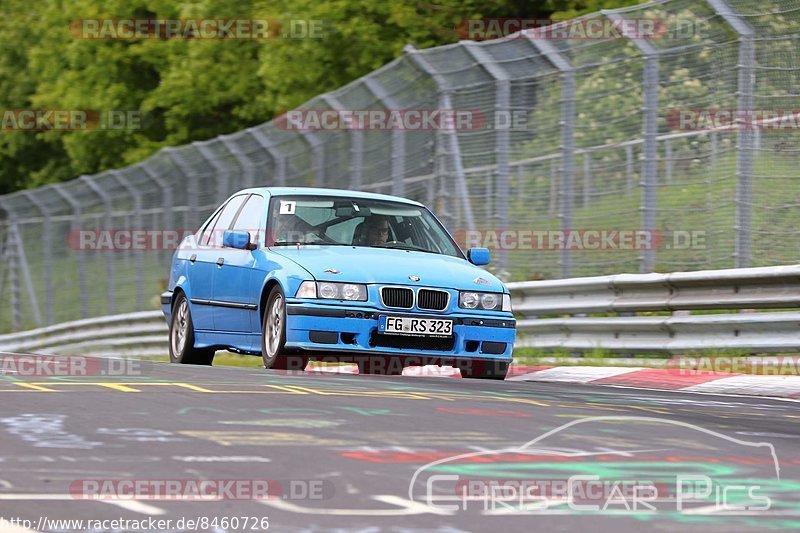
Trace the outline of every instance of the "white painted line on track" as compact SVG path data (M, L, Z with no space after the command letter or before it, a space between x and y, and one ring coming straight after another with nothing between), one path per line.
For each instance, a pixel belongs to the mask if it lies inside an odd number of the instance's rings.
M644 369L641 367L555 367L528 374L518 376L508 379L508 381L537 381L560 382L585 383L605 378L612 377L638 371Z
M164 515L166 511L158 507L135 500L96 500L98 501L119 507L132 512L153 516Z

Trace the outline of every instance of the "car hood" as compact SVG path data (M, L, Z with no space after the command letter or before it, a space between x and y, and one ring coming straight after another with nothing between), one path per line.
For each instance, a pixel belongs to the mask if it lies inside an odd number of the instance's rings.
M493 292L507 292L501 281L489 272L470 263L463 259L444 255L413 251L359 247L301 245L299 249L295 248L273 247L270 251L292 260L312 274L316 280L346 282L412 285ZM417 282L411 281L409 276L416 276L421 279ZM476 283L476 278L481 278L486 283ZM337 270L339 274L330 273L325 270Z

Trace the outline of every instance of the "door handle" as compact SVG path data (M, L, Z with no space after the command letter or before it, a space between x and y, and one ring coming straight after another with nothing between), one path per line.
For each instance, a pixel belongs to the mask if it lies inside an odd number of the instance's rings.
M190 262L193 263L196 261L197 257L196 253L195 255L194 253L189 259Z
M224 259L225 258L221 257L217 259L216 264L221 267L224 263Z

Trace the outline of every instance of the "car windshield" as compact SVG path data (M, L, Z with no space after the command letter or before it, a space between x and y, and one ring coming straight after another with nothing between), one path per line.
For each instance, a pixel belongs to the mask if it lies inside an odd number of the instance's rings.
M280 196L271 198L267 231L269 246L282 246L302 244L353 246L411 250L459 257L463 257L458 247L428 210L422 207L403 203L379 200L320 196Z

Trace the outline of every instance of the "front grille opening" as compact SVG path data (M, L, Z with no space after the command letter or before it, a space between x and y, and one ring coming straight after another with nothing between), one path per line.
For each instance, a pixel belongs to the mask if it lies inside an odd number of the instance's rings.
M382 347L413 350L440 351L453 351L455 344L455 338L428 338L387 335L379 334L376 329L370 336L370 347Z
M449 301L449 294L445 291L426 289L420 289L418 293L418 299L417 306L419 309L441 311L446 309Z
M356 334L354 333L348 333L342 332L340 335L342 344L356 344L355 339Z
M383 287L381 292L384 305L392 308L411 309L413 306L414 295L412 290L408 288L394 287Z
M480 341L472 340L466 341L464 349L468 352L475 352L479 349Z

